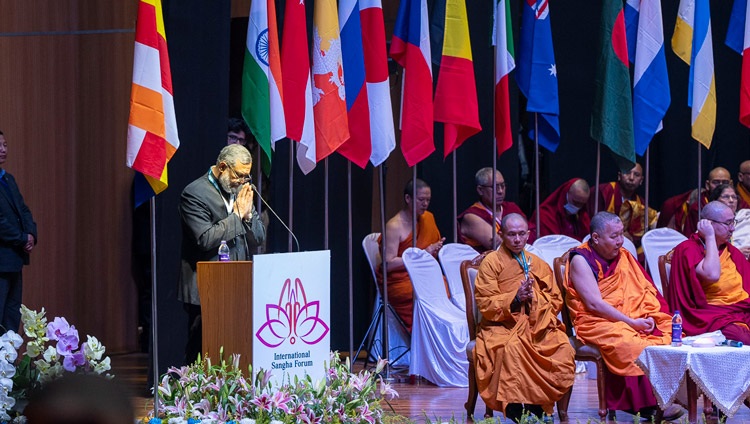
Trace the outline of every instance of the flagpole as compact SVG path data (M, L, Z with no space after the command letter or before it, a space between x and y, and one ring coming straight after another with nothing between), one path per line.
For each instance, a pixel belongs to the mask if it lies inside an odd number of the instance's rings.
M157 316L158 312L157 295L157 283L156 230L156 213L155 196L152 196L149 201L150 209L150 220L151 274L151 315L152 349L153 372L154 412L154 417L159 417L159 392L157 388L159 383L158 340L158 335Z
M353 247L353 236L352 205L352 176L351 161L347 159L347 194L348 226L348 243L347 247L348 257L348 277L349 299L349 358L351 358L350 364L353 366L354 359L354 330L353 326L354 314L353 304L354 300L353 289L353 259L352 255Z
M256 203L255 209L260 217L261 212L261 202L262 184L263 175L262 166L262 154L260 143L256 141L256 157L259 163L256 168L257 172L257 187L259 195L255 197ZM256 248L256 253L261 253L262 246L258 245Z
M329 249L329 184L329 162L327 156L324 161L324 251Z
M417 217L416 210L416 199L417 193L416 174L417 176L416 167L416 163L412 168L412 194L411 198L412 208L412 247L416 248L417 237L416 228Z
M649 229L649 197L650 189L649 191L650 168L650 147L647 147L645 154L645 205L644 228L644 235Z
M601 150L601 143L597 141L597 153L595 179L595 184L594 215L598 214L599 198L599 194L600 172Z
M456 243L458 242L457 235L458 230L457 227L457 172L456 165L457 161L456 156L456 149L452 153L452 164L453 172L452 170L453 202L452 206L453 222L453 242Z
M496 188L497 180L496 176L497 172L497 144L495 140L493 140L492 147L492 185L493 189L492 194L492 222L491 226L492 236L492 247L493 251L496 247L497 237L497 232L495 229L495 225L497 221L497 215L496 204L497 192ZM494 129L494 119L493 122L493 134L495 134ZM494 101L493 103L493 109L494 107Z
M293 195L294 187L293 183L294 179L294 158L296 143L294 140L289 139L290 143L289 154L289 198L288 221L288 225L290 230L288 236L288 251L291 252L293 251L293 241L292 237L293 229L293 212L294 202Z
M536 221L536 237L539 238L541 229L540 222L540 193L539 150L539 145L538 140L539 136L538 127L538 113L534 113L535 137L535 153L534 157L535 169L535 199Z
M698 213L699 217L702 207L702 192L701 188L702 180L702 148L701 150L702 144L698 141L698 164L697 168L698 172L697 198L698 209Z
M385 253L386 227L384 186L385 182L383 164L378 166L379 184L380 215L381 229L381 264L383 283L383 299L382 335L381 355L386 361L385 369L383 371L384 378L388 381L390 377L389 342L388 311L388 292L387 263Z

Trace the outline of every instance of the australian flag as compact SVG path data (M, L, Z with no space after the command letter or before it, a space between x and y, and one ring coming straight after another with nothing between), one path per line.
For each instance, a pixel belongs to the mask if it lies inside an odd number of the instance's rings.
M525 0L523 6L520 41L516 71L516 80L521 91L527 99L527 111L537 113L539 133L538 139L534 133L533 117L530 117L531 136L537 140L541 146L553 152L557 149L560 140L558 87L556 65L553 47L549 11L549 0Z

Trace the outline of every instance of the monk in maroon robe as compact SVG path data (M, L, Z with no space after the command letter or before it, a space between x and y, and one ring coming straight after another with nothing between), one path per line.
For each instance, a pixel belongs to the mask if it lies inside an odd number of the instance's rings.
M739 202L738 209L750 209L750 160L741 162L738 174L738 182L736 188L737 193L739 197Z
M539 211L535 211L530 220L533 224L536 220L536 213L540 214L540 225L535 238L541 237L546 235L559 234L568 236L580 241L589 233L590 219L587 207L590 191L588 183L584 179L574 178L565 183L553 192L540 204Z
M458 226L458 242L469 245L481 253L487 250L493 250L501 243L500 232L500 224L503 216L513 213L519 214L526 219L525 215L515 203L505 200L505 181L502 174L496 169L494 187L491 167L486 167L479 170L475 176L476 190L479 196L479 200L457 216ZM495 213L493 225L493 196L494 194Z
M709 193L718 186L722 184L732 184L731 176L728 170L722 167L718 167L711 170L699 196L696 189L674 197L667 200L662 208L662 215L659 219L657 226L665 226L675 229L688 237L697 231L698 213L698 202L700 201L701 208L707 204ZM671 220L669 219L668 212L673 211Z
M679 310L683 317L683 330L685 334L691 336L719 330L729 339L741 341L746 344L750 344L750 264L739 250L729 243L734 229L734 214L730 207L718 201L713 201L706 205L701 212L701 219L698 223L698 232L676 247L673 255L667 299L672 310Z

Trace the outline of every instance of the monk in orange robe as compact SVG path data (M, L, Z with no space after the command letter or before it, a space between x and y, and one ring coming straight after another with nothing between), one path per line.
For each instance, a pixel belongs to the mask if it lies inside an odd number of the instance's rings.
M502 246L484 259L477 274L475 294L476 305L482 315L476 339L475 358L478 390L487 407L501 411L510 419L517 420L523 413L522 403L527 410L540 416L542 412L552 414L554 405L572 386L575 372L574 351L557 315L561 309L563 300L550 268L544 260L524 249L529 234L527 221L519 214L510 214L503 217L501 230Z
M427 211L431 198L431 189L424 181L416 179L416 195L413 195L413 184L411 180L404 189L405 206L393 217L386 223L385 256L387 271L387 288L388 302L394 309L402 321L407 331L411 332L413 317L413 287L401 257L406 248L412 247L413 240L412 229L412 222L413 208L416 208L417 220L416 226L417 236L416 247L423 249L436 257L445 239L440 234L432 214ZM377 272L378 282L383 290L382 268L378 265ZM445 285L443 281L439 289L444 289ZM378 243L383 243L382 236Z
M671 343L671 318L666 303L635 258L623 248L623 224L618 216L608 212L600 212L591 220L591 239L571 252L566 270L567 303L577 338L584 343L597 346L600 350L607 367L607 406L610 411L622 410L647 416L654 414L657 403L650 384L643 372L634 362L644 348L650 345L663 345ZM676 411L667 410L664 418L672 418Z
M479 200L457 216L458 226L458 242L466 244L472 247L480 253L495 249L500 241L500 223L504 215L515 213L525 216L521 210L515 203L505 200L505 181L502 174L496 170L494 188L493 186L492 167L486 167L479 170L475 175L476 190L479 196ZM495 214L493 223L493 196L494 194ZM496 244L493 247L493 239Z
M698 233L678 245L675 249L672 262L668 299L669 305L675 310L679 310L683 316L683 331L689 336L720 330L726 338L750 344L750 264L741 252L729 243L734 229L734 213L730 207L718 201L712 201L701 210L701 219L698 223Z

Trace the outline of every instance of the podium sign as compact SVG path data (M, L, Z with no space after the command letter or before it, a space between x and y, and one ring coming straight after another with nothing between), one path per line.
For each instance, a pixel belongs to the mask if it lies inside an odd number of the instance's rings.
M329 362L330 350L330 250L307 252L255 255L253 267L253 370L262 369L273 371L271 380L278 384L298 376L310 375L315 382L325 377L324 363Z

